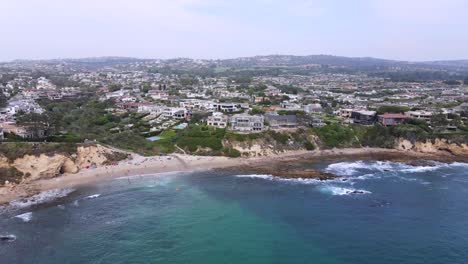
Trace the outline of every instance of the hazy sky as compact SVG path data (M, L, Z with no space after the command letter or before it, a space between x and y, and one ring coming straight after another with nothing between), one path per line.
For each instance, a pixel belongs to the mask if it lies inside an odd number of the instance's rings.
M275 54L292 54L296 55L325 54L349 56L370 56L383 58L407 60L468 59L468 0L170 0L0 0L0 60L103 56L130 56L146 58L167 58L180 57L203 58L227 58L245 56Z

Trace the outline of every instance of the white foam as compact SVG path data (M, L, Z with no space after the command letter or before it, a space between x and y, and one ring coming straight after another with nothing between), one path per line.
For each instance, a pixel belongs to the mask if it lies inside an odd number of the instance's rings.
M360 170L372 170L378 172L396 172L419 173L424 172L435 171L443 168L462 167L468 167L468 163L464 163L458 162L448 164L434 161L427 161L432 165L426 166L415 166L402 163L385 161L372 161L368 162L360 161L356 161L354 162L342 162L331 164L324 171L331 173L341 176L354 176L358 174ZM365 175L370 176L370 173ZM362 176L360 176L362 180Z
M365 167L365 164L361 161L358 161L354 162L342 162L331 164L325 169L325 171L336 174L342 176L350 176L356 173L358 168L359 169Z
M84 198L85 199L93 199L97 198L101 196L101 194L93 194L95 195L91 195Z
M409 168L403 169L400 171L405 172L417 173L424 172L435 171L441 168L447 166L445 165L442 165L438 166L409 166Z
M460 167L468 167L468 163L457 162L453 162L455 163L450 164L451 166Z
M255 178L266 179L273 180L275 177L271 175L261 174L252 174L248 175L236 175L236 177L241 178Z
M271 175L259 174L252 174L248 175L237 175L234 177L243 178L255 178L273 181L277 181L293 183L306 184L317 184L323 181L321 181L317 179L301 178L296 178L292 179L288 178L284 178Z
M64 189L55 189L39 193L39 194L30 197L12 201L10 202L10 206L14 208L26 208L31 206L45 203L50 202L58 198L62 198L65 197L71 193L75 191L76 190L71 188L68 188Z
M367 194L371 194L371 192L364 190L354 189L341 187L329 185L326 185L321 188L321 189L323 192L339 196L348 195Z
M115 180L129 180L141 178L153 177L157 177L175 175L182 174L188 172L180 171L173 171L169 172L154 173L146 174L138 174L134 175L126 176L115 178Z
M19 214L21 215L16 215L15 218L19 218L20 219L24 222L30 222L32 219L32 214L33 216L32 212L26 212L28 213Z

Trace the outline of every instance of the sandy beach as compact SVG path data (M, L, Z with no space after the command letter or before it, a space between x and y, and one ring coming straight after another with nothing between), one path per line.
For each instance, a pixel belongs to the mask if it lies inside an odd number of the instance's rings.
M325 160L358 159L383 159L399 161L405 161L417 159L421 159L444 160L444 156L438 155L413 152L404 152L392 149L362 148L341 149L306 151L293 151L265 157L243 158L212 157L210 156L196 156L176 154L165 156L144 157L134 153L130 159L122 161L115 165L84 169L75 174L64 174L54 178L25 183L12 187L4 187L0 188L0 204L5 204L13 200L33 195L45 191L57 189L76 187L82 185L87 185L117 178L160 173L173 172L187 172L234 167L247 168L253 168L281 162L304 161L318 162ZM447 156L447 160L453 158Z

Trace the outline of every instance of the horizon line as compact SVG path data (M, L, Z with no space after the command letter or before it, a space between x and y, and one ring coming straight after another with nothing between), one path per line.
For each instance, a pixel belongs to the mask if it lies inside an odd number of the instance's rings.
M437 62L448 61L468 61L468 58L464 59L446 59L424 60L405 60L384 58L380 57L364 56L345 56L341 55L321 54L298 55L286 54L270 54L266 55L262 55L242 56L223 58L205 58L183 57L157 58L133 56L106 55L98 56L71 57L42 58L26 59L21 58L9 60L0 61L1 64L5 63L22 62L20 61L29 62L51 61L58 60L81 60L88 59L111 58L133 59L142 60L168 60L181 59L202 60L209 61L232 60L249 58L262 57L285 56L298 57L321 56L336 57L352 59L375 59L379 60L396 62L415 63Z

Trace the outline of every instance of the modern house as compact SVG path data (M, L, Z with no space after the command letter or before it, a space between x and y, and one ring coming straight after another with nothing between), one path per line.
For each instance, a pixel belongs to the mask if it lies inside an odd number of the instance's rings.
M238 104L232 103L214 103L213 106L213 110L218 111L225 112L229 112L229 113L238 111Z
M49 133L48 129L44 127L45 126L39 124L25 125L21 125L21 126L14 124L3 124L2 132L10 133L20 137L24 139L42 139L47 137Z
M296 128L298 125L298 123L296 115L283 115L273 114L269 114L264 116L269 125L272 129L287 128Z
M190 113L187 109L183 108L168 107L163 110L162 115L167 118L186 119L190 117Z
M426 111L409 111L404 114L411 118L420 119L424 120L429 123L431 122L432 116L432 112Z
M326 124L323 120L323 119L317 116L312 116L308 122L308 124L312 127L322 127L326 125Z
M154 90L150 90L149 92L148 90L147 96L148 96L155 100L167 100L169 99L169 95L168 92L164 91Z
M304 105L304 110L305 112L310 114L311 113L321 113L323 110L321 105L319 104L307 104L309 105Z
M379 115L378 118L379 123L385 126L390 126L404 124L408 118L409 117L403 114L398 114L386 113L382 115Z
M218 112L214 112L212 115L207 118L207 122L208 126L211 126L219 128L226 128L228 124L228 116L227 116L222 113Z
M281 104L281 108L285 109L286 110L303 110L303 109L300 104L287 101L283 101Z
M351 118L353 121L353 123L364 125L372 125L375 123L376 119L376 112L374 111L359 110L355 111L352 111L351 114Z
M262 116L255 115L241 114L237 114L232 116L230 121L231 123L231 129L236 131L243 132L260 132L264 130L264 117Z

